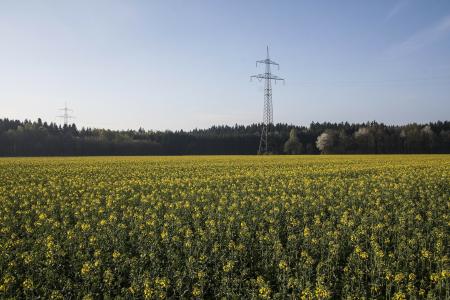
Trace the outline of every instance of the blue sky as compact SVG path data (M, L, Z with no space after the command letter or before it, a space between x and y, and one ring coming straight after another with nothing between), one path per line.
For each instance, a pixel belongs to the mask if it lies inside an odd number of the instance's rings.
M265 57L265 46L269 45L272 58L282 67L274 73L287 79L285 85L277 84L273 90L274 122L308 125L311 121L358 122L375 120L392 124L450 119L450 0L326 1L186 1L34 1L0 0L0 117L37 119L60 122L58 109L66 104L74 109L75 123L79 126L119 129L182 129L203 128L219 124L248 124L261 121L263 106L263 82L249 81L249 76L264 71L255 67L255 61Z

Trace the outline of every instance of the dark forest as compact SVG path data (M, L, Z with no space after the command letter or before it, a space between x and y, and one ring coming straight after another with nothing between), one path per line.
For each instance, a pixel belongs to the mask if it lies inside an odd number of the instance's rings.
M0 156L48 156L121 155L215 155L234 154L249 155L257 153L262 124L226 126L214 126L207 129L197 129L189 131L150 131L142 129L121 131L85 128L78 129L75 124L65 126L44 122L40 118L36 121L0 119ZM270 129L271 152L275 154L381 154L414 153L450 153L450 121L423 124L389 125L373 122L359 124L339 123L311 123L309 127L280 124L273 125Z

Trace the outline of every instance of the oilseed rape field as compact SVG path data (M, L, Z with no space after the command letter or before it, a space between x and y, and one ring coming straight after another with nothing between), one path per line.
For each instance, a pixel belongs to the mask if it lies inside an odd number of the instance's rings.
M271 299L450 299L449 235L450 217L450 155L415 155L363 156L222 156L198 157L0 158L0 298L87 299L177 299L184 298Z

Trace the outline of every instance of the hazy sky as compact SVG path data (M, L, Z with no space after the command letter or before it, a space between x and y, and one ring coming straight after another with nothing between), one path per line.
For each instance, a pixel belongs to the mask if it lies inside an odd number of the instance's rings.
M110 1L38 1L0 0L0 118L37 119L60 122L57 116L65 101L74 111L75 123L80 126L120 129L179 129L204 128L216 124L248 124L261 121L263 106L263 82L249 81L249 76L263 71L262 67L256 69L254 61L265 58L265 49L268 44L272 58L282 67L274 73L286 79L286 85L278 84L273 89L274 121L306 125L313 121L346 121L355 122L375 120L391 124L448 120L450 116L450 0L444 0L262 1L187 1Z

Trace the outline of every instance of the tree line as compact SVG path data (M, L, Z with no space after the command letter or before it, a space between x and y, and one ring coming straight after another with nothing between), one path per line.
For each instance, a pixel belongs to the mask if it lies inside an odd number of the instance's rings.
M87 128L77 128L75 124L63 126L41 121L0 119L0 156L55 156L78 155L205 155L240 154L245 155L256 154L258 148L262 124L226 126L214 126L207 129L196 129L189 131L154 131L141 129L137 130L114 130ZM374 122L357 124L343 123L311 123L309 127L280 124L270 125L270 149L273 154L316 154L323 153L330 154L387 153L450 153L450 122L446 121L423 124L390 125Z

